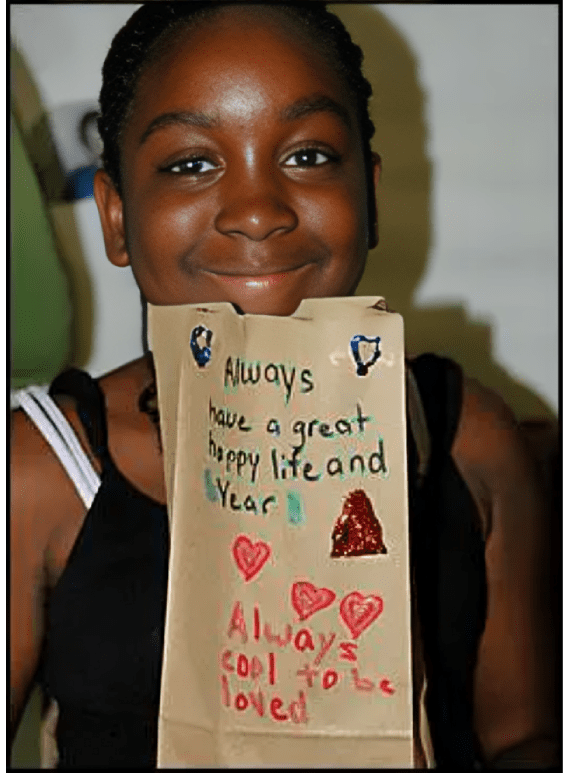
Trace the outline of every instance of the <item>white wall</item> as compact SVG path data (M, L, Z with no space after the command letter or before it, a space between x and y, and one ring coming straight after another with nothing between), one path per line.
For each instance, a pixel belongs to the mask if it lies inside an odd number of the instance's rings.
M493 326L494 357L507 371L541 396L555 411L557 407L557 168L557 26L558 8L554 5L480 5L384 4L376 6L400 31L418 60L418 76L425 94L433 186L431 198L432 238L427 272L415 296L417 306L456 301ZM100 67L113 35L137 6L120 4L92 5L12 5L11 10L12 33L32 69L48 111L66 103L97 99L100 83ZM95 376L140 354L140 305L138 292L128 270L115 269L105 259L94 202L86 198L75 205L88 263L95 281L96 327L90 370Z
M521 5L434 5L388 4L377 7L403 32L419 63L419 77L426 96L426 121L429 127L428 153L433 165L432 216L432 248L427 273L414 298L419 305L460 300L472 314L493 324L495 357L506 369L557 408L557 306L558 234L557 41L558 7L553 4Z

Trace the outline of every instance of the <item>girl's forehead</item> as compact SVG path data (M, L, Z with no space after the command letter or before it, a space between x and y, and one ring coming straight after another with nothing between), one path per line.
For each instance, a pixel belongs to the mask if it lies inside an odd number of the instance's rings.
M198 79L206 73L210 74L229 68L236 68L235 75L260 68L279 76L279 80L300 77L308 79L325 79L343 87L342 78L335 67L331 65L331 56L326 56L319 45L297 20L268 7L238 5L237 7L226 7L186 27L182 26L175 32L163 38L159 50L148 68L161 78L174 72L185 72L186 77L193 76Z
M185 114L188 118L186 123L209 130L247 127L250 137L267 137L270 129L275 134L284 130L305 114L336 115L355 143L361 142L356 101L345 80L317 45L309 41L308 33L286 17L271 13L251 13L249 8L237 14L231 9L174 31L162 38L160 50L156 52L139 79L124 127L122 138L124 152L130 156L159 122L163 125L175 115Z
M278 6L236 3L236 4L215 9L203 16L182 19L178 29L183 34L187 32L195 35L197 39L206 42L210 38L218 34L222 35L227 34L244 43L264 31L275 35L283 41L288 40L292 43L302 38L304 46L313 49L318 48L318 38L314 38L302 20L302 16L290 15Z

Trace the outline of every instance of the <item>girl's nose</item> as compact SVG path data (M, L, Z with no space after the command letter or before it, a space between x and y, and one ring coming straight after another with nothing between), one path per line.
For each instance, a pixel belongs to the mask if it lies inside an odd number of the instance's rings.
M230 185L215 222L218 231L229 236L242 236L253 241L263 241L272 235L289 232L297 226L299 220L294 210L286 201L283 192L275 185L265 182L256 183L242 179Z

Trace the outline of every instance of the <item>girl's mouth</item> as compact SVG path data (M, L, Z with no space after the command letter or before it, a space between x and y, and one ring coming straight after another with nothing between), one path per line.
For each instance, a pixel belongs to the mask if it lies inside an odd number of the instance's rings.
M276 315L291 315L305 296L307 289L307 281L316 264L311 262L286 270L271 270L267 273L219 273L215 271L203 271L212 286L211 298L227 301L237 306L246 313Z
M306 263L303 265L290 269L265 273L253 274L246 273L226 274L220 272L206 271L210 276L214 277L215 281L234 288L252 291L261 291L274 288L292 278L299 279L298 274L309 267L314 264Z
M284 280L289 272L279 272L275 273L254 276L246 275L216 275L216 278L220 281L236 287L241 287L250 290L262 290L272 288Z

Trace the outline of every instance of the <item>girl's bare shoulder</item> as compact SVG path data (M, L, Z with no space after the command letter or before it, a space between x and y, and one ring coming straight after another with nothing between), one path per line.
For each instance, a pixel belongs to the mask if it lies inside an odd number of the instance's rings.
M81 526L86 509L65 468L45 438L23 410L19 409L11 413L11 527L28 543L26 550L28 554L35 553L35 561L45 560L54 582L66 560L66 553L71 546ZM144 484L156 469L151 422L138 408L138 396L149 380L147 364L139 360L128 364L99 379L105 398L110 452L119 469L126 468L127 477L132 466L133 448L137 448L137 454ZM78 416L74 398L63 395L56 397L56 402L68 421L97 474L101 475L102 469L101 462L91 448L84 428ZM135 471L133 484L142 476Z
M66 475L61 464L49 444L22 408L11 411L11 456L13 476L23 475L38 478L38 485L44 484L48 489L53 488L56 495L60 490L59 483L62 475L46 478L45 473L58 471L62 474ZM142 358L125 365L98 379L104 394L109 431L120 434L129 423L129 415L138 412L138 396L150 380L147 362ZM54 399L60 409L73 428L82 446L96 470L100 473L100 464L91 449L83 426L78 416L76 402L72 397L65 395L57 395Z
M557 677L552 655L554 629L549 614L549 587L548 572L553 552L549 524L553 517L531 448L512 411L498 395L473 379L465 378L459 427L452 450L454 460L473 494L483 520L487 590L487 619L479 647L474 684L474 724L485 759L491 761L505 755L510 758L550 764L557 757L555 688Z

